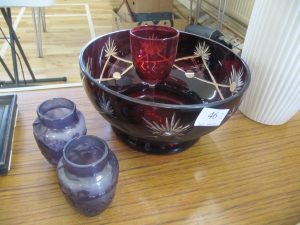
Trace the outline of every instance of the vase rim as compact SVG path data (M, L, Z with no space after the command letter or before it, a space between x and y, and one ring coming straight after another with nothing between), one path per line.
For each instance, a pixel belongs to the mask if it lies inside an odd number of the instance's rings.
M144 25L140 26L134 27L133 28L129 30L130 35L143 40L150 40L155 42L156 41L163 41L173 39L175 39L179 37L179 31L176 29L172 27L163 26L159 25ZM174 33L175 34L170 37L160 38L158 38L144 37L140 35L137 35L137 34L133 32L137 30L147 29L151 29L152 28L160 29L161 28L165 30L173 31Z
M67 142L63 149L63 157L66 162L71 166L80 169L80 168L84 169L85 168L96 167L108 157L109 149L108 145L105 140L93 135L81 135L83 136L76 137ZM95 161L91 163L87 164L79 164L71 161L67 156L67 151L69 146L75 141L79 141L81 139L90 139L95 140L99 143L103 144L104 148L103 149L103 154Z
M66 122L68 123L72 121L76 112L76 106L74 102L68 99L64 98L52 98L43 102L38 106L37 111L38 118L47 124L48 126L56 128L57 127L61 128L65 126L63 123ZM44 114L47 112L52 109L56 109L58 108L66 108L70 109L70 112L66 113L64 116L56 118L52 118ZM46 109L42 109L44 108L46 104L50 104L52 101L55 105ZM58 101L66 103L66 105L59 104Z

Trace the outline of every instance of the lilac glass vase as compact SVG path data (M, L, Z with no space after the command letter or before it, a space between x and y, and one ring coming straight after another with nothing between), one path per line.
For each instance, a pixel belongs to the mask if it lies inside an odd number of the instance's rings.
M117 159L113 152L109 148L105 141L97 137L89 135L88 135L75 138L67 143L63 151L63 156L59 162L57 168L57 175L61 189L69 203L81 213L87 216L94 216L100 213L108 207L114 197L117 181L118 181L119 167Z
M76 137L86 134L87 131L84 117L80 111L76 107L75 103L67 99L63 98L54 98L46 101L40 104L37 109L37 117L33 124L33 131L34 137L40 150L43 155L51 164L56 165L62 156L62 151L66 143L70 140Z

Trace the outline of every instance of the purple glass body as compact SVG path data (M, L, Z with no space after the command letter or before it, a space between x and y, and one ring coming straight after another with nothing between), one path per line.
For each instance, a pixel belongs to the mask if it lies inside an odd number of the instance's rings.
M57 168L57 175L61 189L67 199L73 207L81 213L87 216L94 216L100 213L105 209L106 209L113 199L115 192L118 179L119 168L117 159L113 152L109 148L105 141L94 136L87 135L74 139L67 143L63 151L63 156L59 162Z
M67 99L63 98L54 98L46 101L39 105L37 109L37 117L33 124L33 131L34 137L40 150L43 155L51 164L56 165L62 156L62 151L66 143L73 138L86 134L87 131L84 118L81 112L77 109L75 103Z

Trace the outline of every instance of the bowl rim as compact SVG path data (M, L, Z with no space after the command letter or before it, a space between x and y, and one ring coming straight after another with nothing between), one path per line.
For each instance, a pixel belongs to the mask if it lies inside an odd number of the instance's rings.
M139 99L135 98L122 94L107 87L101 83L97 82L88 72L83 62L83 56L85 52L92 43L102 38L117 33L128 32L128 35L130 35L130 29L123 29L125 30L120 30L112 32L107 33L99 36L91 40L87 43L84 46L81 50L79 56L79 64L81 71L84 75L83 79L87 78L95 85L101 89L113 95L123 99L130 102L149 106L156 107L174 109L197 109L208 108L222 105L230 102L240 97L247 89L250 83L251 79L251 75L250 70L247 64L240 56L235 53L229 48L215 41L199 35L197 35L183 31L178 31L180 36L181 33L193 36L199 37L209 42L212 42L220 46L235 55L239 59L246 70L247 75L245 78L244 84L241 90L237 93L227 98L213 102L208 103L190 104L181 105L175 104L171 104L152 102Z

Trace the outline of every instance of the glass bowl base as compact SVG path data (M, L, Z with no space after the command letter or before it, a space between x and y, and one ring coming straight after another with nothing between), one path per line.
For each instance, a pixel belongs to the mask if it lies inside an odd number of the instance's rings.
M180 152L188 148L198 141L198 139L195 139L195 140L177 143L170 143L155 141L151 141L131 136L118 129L117 128L112 126L112 128L116 135L125 143L131 147L139 151L152 154L170 154Z

